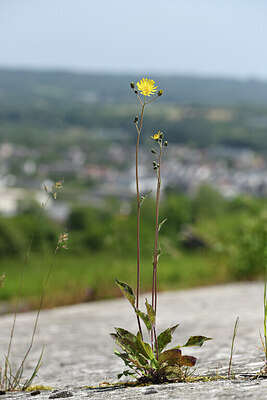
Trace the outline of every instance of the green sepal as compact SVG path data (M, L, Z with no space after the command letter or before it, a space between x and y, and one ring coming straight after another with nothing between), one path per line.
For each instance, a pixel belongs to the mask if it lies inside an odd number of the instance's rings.
M160 334L157 338L158 346L158 350L160 354L164 348L172 341L172 335L176 329L179 325L179 324L167 329L161 333Z
M132 288L126 283L122 281L120 281L116 278L115 280L117 285L119 286L125 296L129 301L134 308L135 306L135 296Z

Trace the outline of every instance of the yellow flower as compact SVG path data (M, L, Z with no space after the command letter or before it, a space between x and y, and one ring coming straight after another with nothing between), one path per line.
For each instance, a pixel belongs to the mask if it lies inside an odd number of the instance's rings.
M157 86L155 86L155 81L151 79L145 78L144 78L139 81L141 82L137 82L137 86L139 91L145 96L150 96L150 95L155 93L157 88Z
M156 140L160 138L160 133L162 132L158 131L156 134L153 134L155 135L150 137L155 140Z

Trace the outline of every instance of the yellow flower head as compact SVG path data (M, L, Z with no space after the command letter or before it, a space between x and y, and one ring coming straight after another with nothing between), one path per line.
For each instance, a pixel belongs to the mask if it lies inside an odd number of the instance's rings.
M155 94L157 87L156 85L155 87L155 81L151 79L145 78L144 78L139 81L141 82L137 82L137 86L139 91L145 96L150 96L151 94Z
M160 133L162 132L158 131L155 135L154 133L154 136L151 136L152 139L157 140L160 138Z

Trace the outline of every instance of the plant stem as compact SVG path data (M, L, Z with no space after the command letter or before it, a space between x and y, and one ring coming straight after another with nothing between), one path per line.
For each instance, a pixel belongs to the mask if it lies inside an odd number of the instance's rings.
M4 370L4 378L3 383L4 385L6 378L7 380L7 370L8 366L7 363L9 359L10 355L11 349L14 333L16 322L18 311L18 306L21 293L22 286L27 265L33 241L40 223L40 221L50 197L50 194L48 194L47 198L41 209L36 222L33 233L29 242L26 254L24 261L22 273L20 281L17 295L14 315L12 327L11 329L9 342L8 347Z
M137 132L136 155L136 181L137 203L137 285L136 304L136 308L139 309L140 284L140 213L141 203L140 199L139 182L138 157L139 159L139 145L140 137L143 121L145 102L142 105L141 118L139 128L136 122L136 124L135 124ZM137 320L139 331L143 341L143 337L141 325L139 316L137 314Z
M265 353L265 362L267 366L267 266L266 266L264 284L264 337L265 349L264 347Z
M161 184L161 164L162 150L162 146L160 145L159 165L157 173L157 184L156 205L156 214L155 233L154 246L153 267L153 274L152 295L152 307L154 308L155 314L156 316L157 308L157 276L158 254L158 230L159 208L160 192Z
M232 363L232 360L234 352L234 344L236 336L239 323L239 318L238 316L235 322L233 334L231 346L230 357L229 361L228 374L228 378L230 379Z

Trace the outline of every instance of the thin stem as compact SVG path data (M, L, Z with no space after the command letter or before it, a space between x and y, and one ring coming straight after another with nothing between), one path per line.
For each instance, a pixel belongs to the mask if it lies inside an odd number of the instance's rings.
M5 365L5 371L6 373L7 365L7 360L9 360L12 343L13 339L16 322L18 311L18 306L21 293L22 286L24 279L26 268L28 261L34 237L35 237L38 226L39 228L40 221L50 197L50 194L48 194L47 198L44 204L43 204L37 219L33 233L29 242L29 243L24 261L22 273L20 281L17 295L13 322L10 334L9 345L8 343L8 348ZM7 377L5 373L5 377L4 382Z
M239 318L238 316L235 322L233 334L231 346L230 356L228 370L228 377L229 379L231 374L232 360L234 352L234 344L238 328L239 322Z
M156 327L154 324L153 326L154 339L156 350L156 358L158 361L159 357L158 342L157 340Z
M267 365L267 266L266 266L264 284L264 334L265 352L265 362Z
M33 344L36 331L38 323L39 317L43 302L47 286L51 273L54 264L55 256L57 255L59 247L57 245L53 258L51 262L43 288L42 294L40 300L38 308L34 325L31 339L30 344L25 354L20 366L20 369L23 368L25 362L29 354Z
M158 254L158 230L159 208L160 192L161 182L161 167L162 149L162 145L160 144L159 166L158 168L157 175L157 184L156 205L156 217L155 232L154 247L153 268L153 275L152 296L152 307L154 308L155 314L156 316L157 308L157 276Z
M139 145L140 137L143 121L144 112L145 104L142 104L142 109L140 123L139 128L136 122L136 124L135 124L137 131L136 155L136 181L137 203L137 287L136 304L136 308L139 309L140 284L140 213L141 203L140 199L139 182L139 172L138 168L139 150ZM141 325L139 316L137 314L137 320L139 331L141 335L141 336L143 340L143 337Z
M148 104L152 102L158 98L160 96L156 96L156 97L145 103Z

